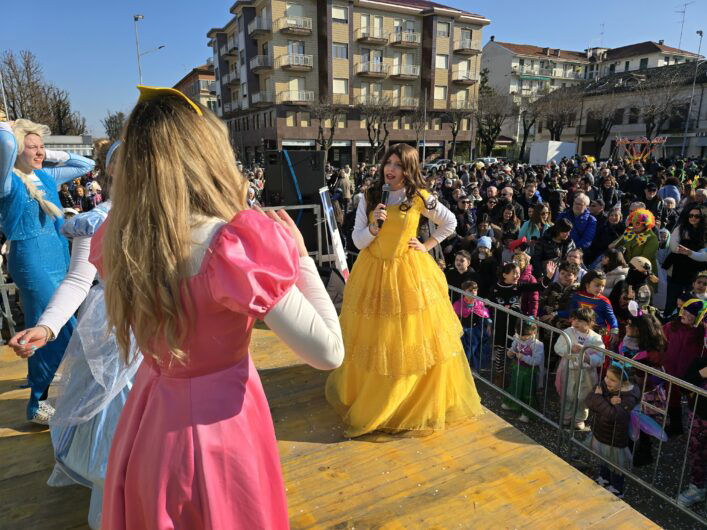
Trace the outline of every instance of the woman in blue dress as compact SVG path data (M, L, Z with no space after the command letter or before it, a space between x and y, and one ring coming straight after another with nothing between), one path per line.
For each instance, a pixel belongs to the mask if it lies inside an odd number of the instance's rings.
M62 209L57 190L61 184L83 175L93 169L94 161L77 155L45 150L42 138L50 133L48 127L26 120L18 120L12 123L0 123L0 228L10 243L8 270L19 290L26 327L34 327L54 292L67 273L69 262L68 243L60 232L63 222ZM46 401L47 392L73 331L74 319L70 319L54 337L47 328L46 344L40 347L29 344L29 353L21 355L28 358L28 382L30 389L30 397L27 408L27 419L46 426L54 411ZM57 165L43 169L43 162L51 162Z

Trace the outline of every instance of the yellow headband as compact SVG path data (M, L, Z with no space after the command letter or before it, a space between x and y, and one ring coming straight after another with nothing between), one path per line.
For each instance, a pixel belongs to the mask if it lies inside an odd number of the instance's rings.
M202 110L190 99L184 94L177 89L165 87L154 87L139 85L137 87L140 93L138 102L147 101L166 95L175 95L181 98L189 104L199 116L203 115Z

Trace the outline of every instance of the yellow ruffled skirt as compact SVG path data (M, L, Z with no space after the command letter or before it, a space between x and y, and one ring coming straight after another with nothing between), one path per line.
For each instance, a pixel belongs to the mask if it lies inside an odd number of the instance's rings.
M342 366L330 374L326 386L326 397L347 425L346 436L355 437L377 430L394 431L423 431L443 429L447 423L471 417L483 412L461 341L462 328L451 306L444 276L429 254L410 250L392 259L380 259L365 250L358 257L345 289L341 320L346 354Z

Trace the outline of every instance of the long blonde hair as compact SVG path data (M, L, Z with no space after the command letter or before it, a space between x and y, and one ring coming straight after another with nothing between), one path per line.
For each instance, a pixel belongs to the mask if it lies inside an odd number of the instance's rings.
M183 281L188 275L188 263L192 244L191 233L196 215L229 220L239 211L246 209L246 181L238 171L225 125L204 107L200 116L179 96L166 95L152 100L138 102L125 127L122 147L118 150L112 189L112 207L103 245L105 296L109 324L114 331L125 360L131 357L131 334L142 353L161 361L157 348L164 343L170 352L168 362L185 362L189 353L182 350L191 304L186 290L182 290Z
M37 187L32 178L31 174L25 173L15 166L14 171L22 181L30 197L37 201L43 212L50 217L55 218L63 217L63 211L53 203L45 198L45 192ZM24 150L24 142L27 135L33 134L43 138L51 134L49 127L45 125L36 123L25 119L17 119L12 126L13 134L17 143L18 154Z

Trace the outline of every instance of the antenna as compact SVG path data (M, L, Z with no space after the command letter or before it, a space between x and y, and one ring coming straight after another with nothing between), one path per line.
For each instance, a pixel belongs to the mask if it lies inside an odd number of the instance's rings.
M599 48L603 48L603 40L605 32L605 23L602 22L600 25L601 31L600 29Z
M681 49L681 43L682 39L687 7L695 2L694 0L693 1L681 3L682 9L674 12L682 15L681 20L681 25L680 36L678 45L678 49Z

